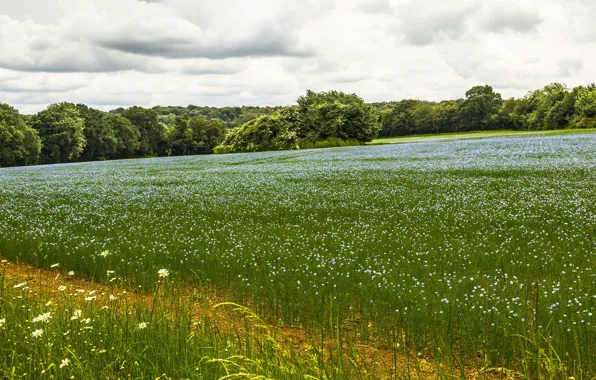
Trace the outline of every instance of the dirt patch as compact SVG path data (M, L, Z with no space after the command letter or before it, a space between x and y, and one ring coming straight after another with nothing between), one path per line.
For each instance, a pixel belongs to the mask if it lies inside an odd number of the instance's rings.
M119 287L111 283L93 281L62 270L58 267L49 270L37 268L27 264L11 262L0 258L0 278L2 287L10 286L29 290L31 295L36 296L44 295L44 301L48 299L59 302L69 295L69 302L85 302L91 297L95 301L106 301L113 297L132 297L138 302L143 302L150 307L155 301L155 295L136 290ZM374 347L364 344L356 344L351 347L343 347L344 352L351 352L351 359L358 362L382 379L393 379L410 372L410 378L423 379L434 379L439 377L437 370L446 371L446 365L438 365L427 357L406 353L402 350L396 351ZM247 315L241 312L233 312L234 306L226 307L215 307L227 301L225 295L210 289L200 289L190 286L184 286L181 290L181 296L192 300L192 319L198 321L208 320L215 330L234 332L242 341L247 323ZM320 342L320 338L311 337L301 327L283 327L267 325L267 327L278 342L299 355L307 356L312 354L313 342ZM492 379L515 378L511 373L498 368L475 370L471 364L465 372L465 379ZM338 352L337 342L332 339L324 339L323 352L327 357L333 352ZM460 377L458 371L455 376Z

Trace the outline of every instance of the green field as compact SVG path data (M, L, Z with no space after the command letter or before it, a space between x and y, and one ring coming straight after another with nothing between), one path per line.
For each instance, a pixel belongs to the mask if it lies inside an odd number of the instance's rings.
M498 131L480 131L470 132L448 133L432 134L392 137L378 138L369 143L369 145L399 144L403 143L426 142L465 140L506 137L527 137L550 136L574 134L578 133L583 134L596 132L594 129L563 129L561 130L529 131L497 130Z
M369 343L373 336L380 347L402 347L460 367L480 357L490 366L511 368L529 377L542 376L589 378L596 376L596 230L596 133L586 131L529 137L496 133L461 137L446 141L394 139L373 142L398 142L402 144L211 156L146 159L6 169L0 170L0 253L5 259L24 261L47 269L53 264L101 280L119 277L129 286L155 290L157 269L168 268L172 280L217 289L229 299L251 307L269 323L302 326L315 335ZM105 258L99 254L107 249L112 254Z

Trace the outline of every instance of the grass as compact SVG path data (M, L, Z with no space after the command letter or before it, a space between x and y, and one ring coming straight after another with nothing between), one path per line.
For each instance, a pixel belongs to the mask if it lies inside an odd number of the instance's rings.
M527 137L548 136L563 135L579 133L583 134L590 133L595 133L596 129L567 129L565 130L531 131L520 131L508 130L486 131L464 132L417 135L378 138L367 144L372 145L397 144L422 142L443 141L469 140L476 139L481 139L505 137Z
M367 358L360 356L348 346L346 352L335 349L329 344L325 345L325 352L307 344L295 344L244 306L227 302L206 306L205 291L190 287L182 288L179 282L155 275L159 278L155 292L149 294L104 283L100 285L56 270L44 271L3 261L0 265L0 339L3 343L0 349L0 378L7 379L70 378L85 379L109 378L210 379L312 379L331 373L332 378L359 379L373 378L374 372L365 375ZM352 360L354 365L346 367L339 373L338 363ZM29 279L18 283L13 280L20 277Z
M7 169L0 171L0 253L7 259L24 261L46 269L53 264L105 283L116 277L120 286L152 293L159 287L157 270L165 268L182 284L224 292L229 301L249 306L265 323L287 328L299 326L321 343L312 345L322 358L330 340L338 352L363 344L411 358L409 367L395 371L394 376L425 372L427 357L441 376L453 376L471 369L481 375L519 373L528 378L574 376L585 380L596 376L596 291L595 287L596 223L596 134L585 132L526 137L521 136L451 141L423 141L419 143L195 157L182 157ZM351 360L331 360L321 378L339 378L349 371ZM167 358L154 354L156 368L166 367Z

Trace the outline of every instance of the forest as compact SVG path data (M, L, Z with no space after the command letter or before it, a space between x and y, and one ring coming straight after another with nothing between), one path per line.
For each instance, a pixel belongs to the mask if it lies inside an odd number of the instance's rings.
M202 107L190 105L186 107L169 107L157 106L150 109L136 106L104 112L82 104L62 103L53 104L34 115L22 115L11 105L0 103L0 167L148 157L260 151L363 144L375 138L411 135L491 130L548 130L572 128L596 128L596 84L572 88L560 83L553 83L519 98L504 99L490 85L476 86L467 91L462 99L434 102L408 99L394 102L368 103L356 95L337 91L319 92L308 91L296 100L296 105L284 107Z

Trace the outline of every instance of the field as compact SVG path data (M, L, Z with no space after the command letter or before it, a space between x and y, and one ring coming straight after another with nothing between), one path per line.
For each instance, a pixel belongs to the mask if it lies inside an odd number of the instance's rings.
M488 375L588 379L596 377L596 246L596 133L586 132L569 134L439 141L313 150L133 160L7 169L0 170L0 256L13 262L26 262L41 268L75 272L77 276L151 295L184 293L187 287L249 307L269 325L300 328L321 344L311 375L322 378L354 378L363 366L340 366L332 357L344 347L370 346L399 353L400 357L422 358L433 365L433 376L456 376L474 370L477 376ZM0 300L0 321L4 314L23 317L15 302L26 302L27 319L45 311L28 296L22 299L2 280L5 289ZM28 324L6 322L0 329L0 339L18 340L18 325L28 337L34 329ZM153 362L145 375L177 372L165 359ZM2 349L0 366L26 368L10 355L11 349ZM300 369L273 373L276 378L304 378ZM154 341L170 336L169 325L153 335ZM391 377L412 376L393 364ZM136 319L137 323L155 312L149 307ZM168 269L167 288L157 272ZM321 373L324 359L336 368ZM164 322L169 310L185 306L161 307ZM30 365L28 377L36 378L38 367ZM239 343L244 356L257 355ZM55 347L45 364L58 359ZM202 331L202 342L213 336L210 331ZM105 340L98 338L93 344L99 349ZM29 350L19 346L26 360ZM108 373L121 375L115 366Z
M398 144L421 142L453 141L460 140L485 139L487 138L518 137L556 136L578 134L594 133L596 130L592 129L564 129L560 130L530 131L517 130L519 131L511 130L481 131L450 133L430 134L406 136L377 138L370 143L371 145Z

